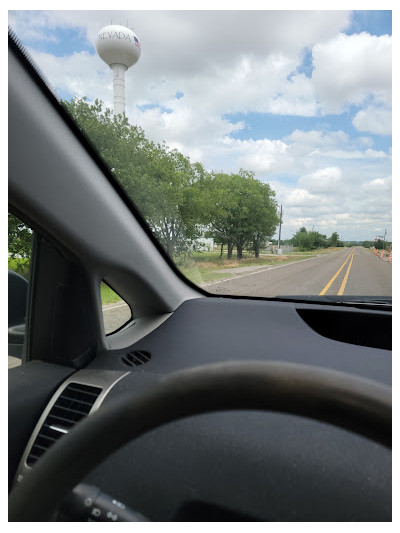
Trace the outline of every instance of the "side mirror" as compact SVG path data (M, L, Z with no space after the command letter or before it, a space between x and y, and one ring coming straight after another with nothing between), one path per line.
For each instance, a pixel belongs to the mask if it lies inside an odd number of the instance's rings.
M27 307L28 291L29 282L20 275L10 270L8 272L8 355L18 357L22 357L22 351L25 333L25 324Z

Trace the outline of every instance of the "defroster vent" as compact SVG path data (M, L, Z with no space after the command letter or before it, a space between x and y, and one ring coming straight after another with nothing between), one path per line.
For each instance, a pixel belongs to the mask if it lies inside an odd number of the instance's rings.
M28 466L32 466L60 437L67 433L75 424L88 415L98 397L102 390L101 388L78 383L70 383L62 392L51 409L42 426L33 444L27 459Z
M150 360L151 356L150 352L140 350L136 350L127 353L121 356L121 359L124 364L128 366L138 366L142 365L146 363Z

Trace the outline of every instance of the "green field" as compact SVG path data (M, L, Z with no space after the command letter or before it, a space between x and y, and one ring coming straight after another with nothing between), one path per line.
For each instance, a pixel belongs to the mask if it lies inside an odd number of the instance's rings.
M122 298L116 293L107 285L105 283L101 283L101 298L102 304L103 306L109 304L119 302Z

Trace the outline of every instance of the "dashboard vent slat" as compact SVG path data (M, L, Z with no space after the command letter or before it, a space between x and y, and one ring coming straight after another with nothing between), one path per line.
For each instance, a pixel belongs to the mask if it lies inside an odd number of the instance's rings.
M128 366L137 366L142 365L146 363L150 360L151 356L150 352L144 351L139 351L135 350L137 351L132 351L122 355L121 359L124 364Z
M47 416L39 432L36 437L26 461L28 466L32 466L62 435L67 433L75 424L88 415L98 397L102 390L101 388L77 383L71 383L60 394Z

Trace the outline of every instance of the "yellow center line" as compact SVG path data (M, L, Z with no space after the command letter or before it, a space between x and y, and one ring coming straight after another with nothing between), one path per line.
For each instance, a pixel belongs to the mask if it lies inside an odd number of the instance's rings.
M345 261L336 273L326 285L323 289L319 294L319 295L323 295L327 292L330 287L342 270L349 259L352 253L353 252L350 252Z
M346 284L348 279L354 256L354 249L352 255L352 256L350 261L344 278L341 286L339 290L338 295L343 295Z

